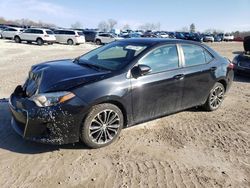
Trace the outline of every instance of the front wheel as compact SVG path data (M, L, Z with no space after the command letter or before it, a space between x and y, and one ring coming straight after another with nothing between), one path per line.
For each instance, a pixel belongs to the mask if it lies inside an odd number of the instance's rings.
M210 93L206 102L203 106L205 110L209 111L213 111L218 109L221 105L224 98L225 93L225 89L223 85L221 83L217 82L213 88L210 92Z
M116 106L112 104L107 103L103 103L92 107L92 108L83 123L83 125L80 134L81 139L88 147L93 148L98 148L106 146L110 144L114 141L115 141L118 136L120 133L124 123L124 120L123 115L120 109Z

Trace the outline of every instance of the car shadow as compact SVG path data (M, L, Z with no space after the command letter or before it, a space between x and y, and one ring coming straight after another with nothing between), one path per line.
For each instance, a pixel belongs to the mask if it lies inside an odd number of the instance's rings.
M17 43L13 40L6 40L5 43L10 43L20 45L29 45L40 46L37 44L32 42L32 43L23 42L19 43ZM45 43L42 45L41 46L47 45L49 44Z
M80 143L63 145L59 146L45 144L37 143L30 141L28 141L24 139L13 130L11 126L11 114L8 107L8 99L0 99L0 148L6 150L17 153L28 154L35 154L49 152L58 150L63 149L88 149L86 146Z
M235 74L234 78L234 82L241 82L246 83L250 83L250 76L246 76L237 74L238 75Z
M231 53L238 55L245 53L242 51L234 51Z

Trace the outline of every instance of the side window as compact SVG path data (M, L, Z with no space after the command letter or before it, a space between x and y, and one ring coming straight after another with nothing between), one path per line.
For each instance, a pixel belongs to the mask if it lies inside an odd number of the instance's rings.
M43 30L37 30L36 33L39 34L44 34Z
M16 29L10 28L9 31L18 31Z
M60 31L56 30L55 29L54 34L59 34Z
M34 29L32 29L31 28L30 33L35 34L38 32Z
M165 71L175 69L179 67L179 61L177 49L176 45L168 45L155 49L148 54L139 61L139 64L142 64L147 65L151 67L151 71L152 73Z
M207 63L211 62L214 58L207 50L204 50L205 58Z
M184 54L185 64L186 68L188 66L193 66L207 63L205 56L205 50L201 47L196 45L192 45L184 44L186 45L182 45L183 52Z
M23 32L26 33L31 33L31 29L27 29Z

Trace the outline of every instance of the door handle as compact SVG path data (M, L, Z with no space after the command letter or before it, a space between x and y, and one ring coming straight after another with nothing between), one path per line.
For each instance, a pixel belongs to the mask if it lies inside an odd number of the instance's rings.
M218 68L216 67L212 67L211 66L210 71L214 71Z
M182 80L184 78L184 74L178 74L180 75L176 75L172 78L179 80Z

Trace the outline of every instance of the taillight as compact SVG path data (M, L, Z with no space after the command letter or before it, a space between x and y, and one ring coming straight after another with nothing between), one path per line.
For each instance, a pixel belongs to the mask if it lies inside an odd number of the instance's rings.
M44 35L44 37L49 37L49 35Z
M234 65L231 61L228 65L229 70L230 69L234 69Z
M81 37L79 35L75 35L75 37Z

